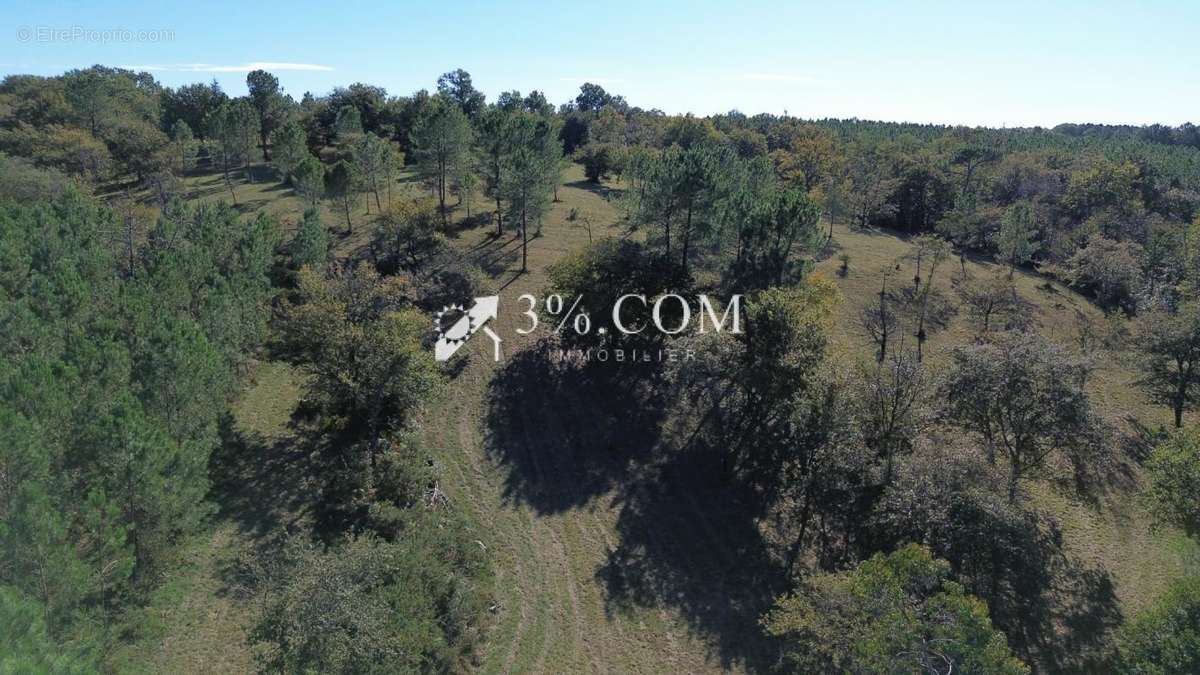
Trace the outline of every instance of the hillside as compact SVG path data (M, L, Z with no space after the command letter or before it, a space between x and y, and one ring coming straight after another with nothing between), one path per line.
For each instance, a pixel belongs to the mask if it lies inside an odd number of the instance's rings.
M443 490L472 518L474 537L496 567L488 638L478 655L480 672L701 672L756 670L764 666L757 621L779 587L756 529L727 491L698 466L650 460L654 439L638 433L637 411L596 382L565 381L538 356L527 353L545 333L517 339L518 295L543 291L546 266L588 243L588 231L566 219L572 210L593 222L593 238L622 235L606 188L584 183L579 167L572 167L539 237L530 243L530 273L520 274L519 241L508 234L496 240L489 225L460 231L451 239L455 250L487 271L487 289L502 296L499 332L507 337L504 362L493 363L478 340L468 346L446 389L421 415L420 434L443 462ZM255 599L238 584L238 560L306 517L304 487L290 482L288 465L300 459L290 448L303 444L288 421L299 397L298 374L283 363L262 363L235 410L233 431L246 473L221 486L223 507L211 539L198 545L193 564L162 590L162 598L147 611L161 627L112 662L143 670L240 672L253 664L253 652L243 639L256 611ZM1071 559L1113 596L1097 611L1127 618L1149 603L1197 557L1196 547L1174 530L1153 534L1137 499L1138 475L1136 469L1101 493L1085 496L1039 485L1032 503L1057 517ZM869 357L870 346L857 318L877 296L880 271L890 269L897 285L912 277L911 260L894 267L912 250L909 241L885 232L861 232L834 226L834 247L851 258L845 276L835 255L817 264L817 273L836 280L842 295L834 330L835 354L846 362ZM1131 384L1135 377L1118 353L1102 358L1089 390L1107 417L1128 430L1127 417L1149 428L1169 423L1169 410L1148 404ZM1032 304L1038 330L1062 341L1076 340L1076 311L1097 319L1101 314L1081 296L1030 271L1016 274L1021 295ZM300 200L276 184L238 185L243 209L264 208L290 223L302 208ZM930 363L942 362L947 349L973 337L971 321L960 312L933 334L926 348ZM1071 638L1040 654L1049 663L1070 664L1066 644L1088 641L1088 627L1066 626ZM934 284L951 298L959 262L952 258L940 268ZM356 224L357 233L339 240L340 255L352 256L362 247L365 228ZM205 189L218 178L201 175L188 180L205 198L222 199L222 193ZM996 264L973 258L965 264L969 275L988 274Z

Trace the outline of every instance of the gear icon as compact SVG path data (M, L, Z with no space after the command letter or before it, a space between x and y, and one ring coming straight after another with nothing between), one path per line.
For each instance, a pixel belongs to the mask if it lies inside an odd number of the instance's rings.
M477 328L475 319L462 305L452 304L444 307L436 313L433 322L435 331L439 338L450 344L459 344L465 342ZM466 317L465 330L458 328L461 322L462 317Z

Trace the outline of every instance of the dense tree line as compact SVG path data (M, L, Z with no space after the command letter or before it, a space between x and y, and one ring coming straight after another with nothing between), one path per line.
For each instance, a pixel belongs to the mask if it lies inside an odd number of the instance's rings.
M248 96L230 99L215 83L163 88L145 73L96 66L55 77L9 76L0 86L0 151L30 158L92 183L128 176L161 185L165 201L177 187L169 178L199 161L221 170L236 201L231 179L237 173L253 181L252 160L269 160L282 178L307 197L341 199L347 216L351 201L361 195L368 210L382 211L398 168L411 164L427 179L444 215L451 195L468 205L479 187L493 202L498 233L503 233L503 219L537 221L540 209L525 186L538 184L536 195L552 190L563 154L579 160L591 181L618 175L637 188L633 224L660 227L664 246L677 252L686 266L710 236L728 236L729 224L716 213L746 181L761 184L764 172L776 175L781 195L805 194L828 222L941 234L963 254L972 250L993 254L1014 268L1033 263L1093 296L1104 306L1130 313L1158 308L1169 310L1197 286L1200 152L1194 128L1142 128L1065 125L1055 128L996 130L844 120L811 120L733 112L708 118L674 117L641 109L593 84L584 84L578 97L555 110L541 93L504 92L489 104L464 70L443 74L435 91L395 97L379 87L359 84L293 100L270 73L255 71L247 75ZM553 136L557 141L526 153L525 146ZM746 169L726 170L731 158L752 164ZM525 115L548 127L526 130Z
M125 223L112 211L70 190L54 200L24 205L7 202L0 208L0 246L5 260L2 273L3 366L0 370L0 412L4 437L0 458L0 577L9 610L40 613L25 629L42 631L74 652L99 654L126 630L124 611L142 602L174 559L177 544L200 529L212 507L206 500L209 456L219 443L218 423L237 384L240 365L265 339L273 253L279 237L275 223L264 215L247 221L227 207L180 207L164 214L141 240L124 239Z

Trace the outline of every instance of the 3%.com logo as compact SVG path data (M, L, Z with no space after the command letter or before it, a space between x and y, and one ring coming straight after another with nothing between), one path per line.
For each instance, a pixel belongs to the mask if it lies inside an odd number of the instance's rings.
M475 297L473 305L469 310L460 305L447 306L437 313L434 320L434 326L438 336L435 345L435 360L440 361L448 361L476 332L484 332L493 342L494 361L500 361L502 338L485 324L489 321L496 318L498 314L499 296Z
M499 295L474 298L474 303L469 310L458 304L445 306L435 315L434 326L436 334L435 357L437 361L447 361L477 332L484 332L493 342L494 361L500 362L502 338L485 324L498 316ZM651 303L645 295L627 294L617 299L612 308L612 326L624 336L635 335L648 329L647 321L627 325L623 321L622 309L628 300L631 308L641 307L643 311L649 311L652 326L665 335L676 335L688 328L693 316L692 303L678 294L664 294ZM741 303L743 295L733 294L721 313L707 295L699 294L696 298L699 334L711 330L722 333L728 321L730 333L741 334ZM568 310L561 295L552 294L546 297L545 307L548 315L561 317L555 331L561 333L573 316L572 328L578 335L586 335L592 331L592 321L584 310L575 311L583 297L578 295ZM524 313L532 322L528 329L517 329L517 334L528 335L538 327L537 299L528 293L520 297L529 303L529 309ZM678 307L676 323L669 327L664 319L663 306L669 300ZM605 327L599 327L596 332L602 336L609 330Z

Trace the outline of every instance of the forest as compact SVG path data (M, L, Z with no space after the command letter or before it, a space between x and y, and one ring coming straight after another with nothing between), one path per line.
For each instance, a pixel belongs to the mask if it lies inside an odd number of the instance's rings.
M50 76L7 74L0 91L0 673L219 672L358 673L495 672L1200 673L1200 128L1077 124L997 129L761 114L668 115L586 82L571 101L553 103L540 91L484 94L461 68L408 95L361 83L295 97L266 69L248 72L246 96L228 95L216 81L167 87L148 72L98 65ZM601 317L619 296L744 297L744 332L556 333L554 310L528 335L518 295L580 299L583 314ZM498 293L505 359L474 341L446 364L433 360L438 311ZM550 354L560 348L690 349L696 360L558 363Z

